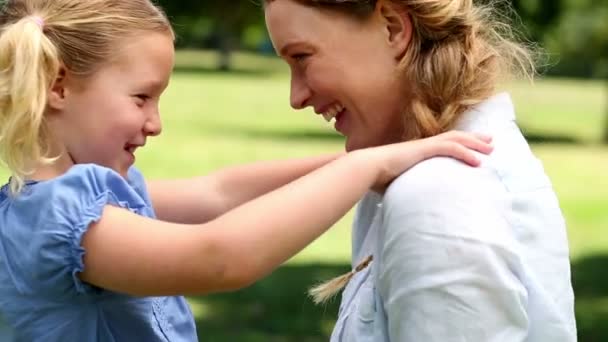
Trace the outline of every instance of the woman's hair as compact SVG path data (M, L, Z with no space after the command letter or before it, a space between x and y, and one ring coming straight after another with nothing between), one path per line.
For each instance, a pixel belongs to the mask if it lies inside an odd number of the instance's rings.
M393 5L406 11L412 22L413 30L411 42L400 63L404 78L408 85L407 106L404 110L405 140L428 137L450 130L463 112L486 99L494 93L499 82L512 76L521 76L531 79L535 73L535 49L529 44L524 44L513 28L513 20L516 16L508 0L487 0L482 2L470 0L387 0ZM371 16L376 7L377 0L293 0L308 6L338 11L363 20ZM264 0L266 4L278 0Z
M0 0L0 159L11 172L11 191L16 194L22 188L25 178L41 163L49 163L54 160L50 154L50 138L44 115L49 92L62 67L73 76L88 78L102 67L114 61L121 40L148 31L162 32L174 36L171 26L164 12L148 0L9 0L5 2Z
M523 76L531 79L535 73L534 48L519 41L512 24L515 14L507 0L488 0L481 4L472 0L387 0L392 5L406 12L411 19L413 32L410 44L400 63L400 69L408 86L406 97L407 106L403 111L404 140L423 138L436 135L453 128L462 113L491 96L495 91L500 81L515 76ZM376 8L377 0L293 0L307 6L336 11L347 14L358 20L369 18ZM346 281L335 281L317 287L310 292L318 303L334 295ZM266 4L280 0L264 0Z

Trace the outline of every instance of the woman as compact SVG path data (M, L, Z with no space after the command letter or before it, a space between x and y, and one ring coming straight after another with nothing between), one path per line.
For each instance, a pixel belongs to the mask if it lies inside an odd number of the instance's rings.
M335 129L345 136L347 151L434 135L453 129L489 134L494 137L494 154L484 157L481 168L471 168L452 160L436 158L423 162L393 182L384 193L370 192L359 203L353 228L353 272L336 283L350 279L345 289L332 341L553 341L576 341L568 246L564 221L549 180L516 125L513 107L508 94L495 92L500 79L518 72L531 77L534 69L530 53L513 39L508 26L490 5L477 5L471 0L265 0L265 13L267 26L275 49L291 68L291 105L296 109L310 107L329 120L335 120ZM323 286L317 293L321 301L332 294Z

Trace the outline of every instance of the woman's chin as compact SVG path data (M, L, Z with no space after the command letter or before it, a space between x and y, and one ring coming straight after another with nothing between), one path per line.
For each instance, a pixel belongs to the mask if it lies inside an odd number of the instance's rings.
M345 148L346 152L350 152L361 149L368 147L366 146L356 139L353 139L353 137L346 137L345 146Z

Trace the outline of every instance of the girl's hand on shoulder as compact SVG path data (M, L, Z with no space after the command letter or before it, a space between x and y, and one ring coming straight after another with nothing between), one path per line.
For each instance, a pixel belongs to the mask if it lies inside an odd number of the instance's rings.
M438 156L451 157L462 161L472 166L479 166L481 162L474 151L485 154L490 154L494 148L491 144L492 138L486 135L456 131L451 131L428 138L393 144L356 151L369 163L375 163L378 167L378 172L374 189L383 189L394 179L418 163L427 159Z

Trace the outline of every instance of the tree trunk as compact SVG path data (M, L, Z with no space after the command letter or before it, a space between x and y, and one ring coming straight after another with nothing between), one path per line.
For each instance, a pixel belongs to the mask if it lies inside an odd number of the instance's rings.
M232 42L232 38L229 30L228 30L220 26L218 37L218 70L223 71L230 71L232 66L231 63Z
M605 111L604 126L602 139L602 143L608 145L608 81L607 79L606 86L606 95Z
M219 51L218 69L221 71L229 71L231 68L231 52L229 47L226 47L222 46Z

